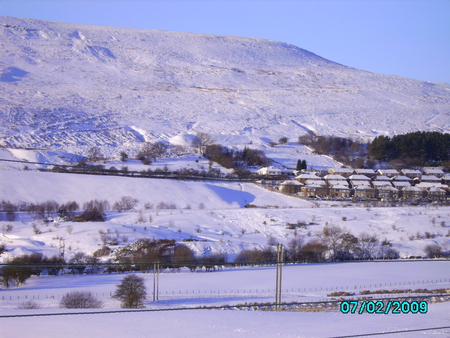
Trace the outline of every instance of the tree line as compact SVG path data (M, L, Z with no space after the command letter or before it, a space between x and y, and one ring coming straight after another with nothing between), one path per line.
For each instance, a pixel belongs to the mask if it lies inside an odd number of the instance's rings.
M444 165L448 169L450 169L450 134L437 132L427 132L419 131L409 133L396 135L392 137L386 136L378 136L371 142L366 143L347 138L332 136L321 136L310 133L299 137L299 142L313 148L315 153L330 155L336 160L352 166L356 168L374 168L377 162L388 162L394 166L400 166L404 168Z
M392 137L386 136L377 136L372 142L369 149L369 155L379 161L387 161L398 160L413 166L422 166L431 165L429 166L441 165L450 160L450 134L435 132L425 132L419 131L400 135L396 135Z

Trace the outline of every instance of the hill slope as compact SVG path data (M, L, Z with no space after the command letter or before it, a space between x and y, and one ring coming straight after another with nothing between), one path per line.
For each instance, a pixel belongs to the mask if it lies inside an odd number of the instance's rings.
M447 221L450 209L446 206L433 208L426 206L378 207L359 204L351 205L347 203L325 202L315 203L269 191L249 183L225 182L198 182L105 176L100 176L5 170L0 170L0 198L16 204L20 201L39 204L53 199L60 204L75 201L82 207L84 203L93 199L108 200L111 206L123 196L129 195L139 200L134 210L125 212L107 211L106 222L68 222L55 218L54 222L47 223L25 212L17 212L14 221L8 221L5 213L0 213L0 243L5 245L7 251L0 256L0 263L11 257L38 251L48 256L58 254L60 238L65 238L67 258L80 251L91 254L103 245L102 233L119 241L112 245L114 249L142 238L154 239L173 239L187 245L199 256L217 252L226 253L231 262L241 250L267 247L271 238L287 246L294 238L306 243L319 238L319 234L326 225L335 225L347 230L356 236L366 233L377 237L380 243L386 238L401 257L425 256L425 246L432 244L439 244L444 252L450 251L450 226ZM294 230L289 224L303 224ZM249 203L258 208L244 208ZM173 209L166 208L173 203ZM162 201L166 206L160 207Z
M0 100L0 143L6 146L31 147L72 151L95 145L113 148L124 145L133 148L143 141L168 140L178 134L194 134L199 131L210 133L219 142L230 145L252 144L260 148L284 135L295 138L310 130L317 133L369 138L382 134L391 134L419 130L450 131L450 85L425 82L391 76L379 75L343 66L286 43L258 39L69 24L5 17L0 17L0 87L3 94Z

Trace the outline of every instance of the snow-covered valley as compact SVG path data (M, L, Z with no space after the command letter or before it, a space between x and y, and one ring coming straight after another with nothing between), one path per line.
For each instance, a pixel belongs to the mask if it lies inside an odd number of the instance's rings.
M0 203L20 205L75 202L80 205L93 200L108 201L104 222L78 222L61 218L53 211L41 216L29 211L0 212L0 264L17 257L39 252L47 257L64 255L67 262L80 252L90 256L107 244L113 252L101 257L100 261L114 261L114 252L139 240L173 240L188 247L198 258L222 253L230 263L244 250L273 248L279 242L289 249L294 240L299 245L321 241L325 227L338 227L357 237L375 238L372 255L383 259L384 243L401 257L393 262L311 263L284 266L284 301L322 300L332 290L349 290L359 295L363 289L450 289L449 260L424 260L429 246L439 247L444 256L450 254L450 207L442 203L429 204L337 201L318 201L281 194L249 182L206 180L181 180L49 172L38 171L56 165L75 165L95 146L105 158L91 163L121 170L219 170L226 175L232 171L202 157L192 143L201 132L210 136L214 141L234 150L246 147L264 151L279 169L295 168L298 159L306 160L309 170L340 168L342 164L299 143L298 137L309 132L319 135L331 135L368 141L377 136L419 131L450 132L450 85L375 74L344 66L287 43L258 39L70 24L0 16ZM6 315L46 314L71 310L58 309L60 296L74 290L87 290L101 295L105 310L118 310L120 303L109 296L124 274L32 276L20 288L0 289L0 335L5 337L136 336L292 337L335 336L438 327L444 330L407 333L412 337L430 334L449 336L449 303L430 303L428 314L388 315L347 315L337 312L284 312L196 310L68 316L58 317L2 318ZM226 268L213 272L168 269L160 274L161 300L153 303L148 297L145 304L148 309L274 301L275 266L263 267ZM169 151L147 166L134 158L145 142L163 142ZM119 212L112 206L126 195L137 201L132 209ZM42 309L26 310L17 308L24 300L39 299ZM153 282L151 273L142 273L150 290ZM130 156L125 162L118 159L122 151ZM288 141L273 146L283 136Z

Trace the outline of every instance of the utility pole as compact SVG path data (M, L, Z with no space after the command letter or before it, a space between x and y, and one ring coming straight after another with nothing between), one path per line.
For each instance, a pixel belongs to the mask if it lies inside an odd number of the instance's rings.
M158 263L154 263L153 276L153 301L158 301L159 299L159 261Z
M59 245L59 254L61 258L64 258L65 252L65 240L64 238L60 238L59 241L60 242Z
M277 309L279 309L281 305L282 285L282 267L284 255L284 245L279 243L277 245L276 272L276 297L275 304Z

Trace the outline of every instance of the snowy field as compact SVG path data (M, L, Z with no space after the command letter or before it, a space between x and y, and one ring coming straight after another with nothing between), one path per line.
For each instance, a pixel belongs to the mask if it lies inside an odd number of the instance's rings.
M356 236L364 232L378 236L379 240L389 240L402 257L425 256L425 246L431 244L439 244L445 252L450 250L450 208L436 206L373 207L361 204L344 204L336 202L313 203L302 199L290 197L264 189L250 183L203 181L201 182L52 173L29 171L0 170L0 198L14 202L24 201L34 203L54 200L62 204L73 200L81 204L94 199L107 199L111 205L123 196L131 196L139 200L135 210L126 212L108 211L106 222L68 222L58 221L47 223L37 220L26 213L16 213L16 221L8 222L4 215L0 222L0 242L5 244L8 252L2 255L2 259L36 251L51 256L59 253L60 238L64 238L67 258L80 251L91 254L102 246L101 231L118 239L120 246L142 238L165 238L180 241L193 240L185 243L199 256L215 252L225 252L231 262L242 249L264 248L271 236L284 245L297 236L302 238L305 243L317 237L324 226L332 224L348 230ZM287 228L287 223L305 222L306 226L295 231ZM175 204L175 209L156 209L160 202ZM254 204L257 208L243 208L248 204ZM12 231L5 232L7 225L12 225ZM151 209L143 208L146 203L152 205Z
M378 332L418 329L447 326L447 329L394 335L400 337L421 337L431 334L446 338L450 333L449 323L450 303L430 303L428 312L424 314L343 314L336 310L328 310L321 312L268 312L249 310L191 310L127 313L9 318L0 318L2 337L46 337L50 336L67 337L92 337L96 336L121 337L127 336L142 337L201 337L205 336L224 337L329 337ZM450 288L450 261L410 262L401 262L310 264L283 266L283 302L318 301L331 298L326 296L333 290L343 290L357 294L363 290L432 288ZM151 295L153 274L143 274L149 293L146 310L180 307L212 306L274 301L275 267L228 269L206 273L161 273L159 281L160 287L160 302L151 302ZM58 308L59 297L67 292L77 290L90 291L97 295L104 303L102 311L120 310L119 301L110 299L109 294L123 278L123 274L106 275L58 276L31 277L22 288L2 291L1 316L84 312ZM43 308L36 310L17 310L18 303L25 301L25 296L36 301ZM44 295L53 295L52 299L46 299ZM201 293L193 297L191 291ZM271 294L266 293L266 289L271 289Z

